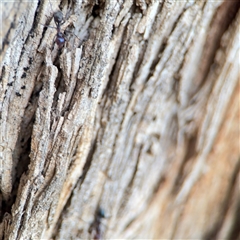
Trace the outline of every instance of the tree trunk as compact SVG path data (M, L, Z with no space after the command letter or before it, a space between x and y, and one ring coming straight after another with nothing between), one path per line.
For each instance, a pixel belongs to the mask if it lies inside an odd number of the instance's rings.
M46 1L3 3L2 19L4 24L2 33L0 106L1 206L1 216L0 235L2 239L130 239L134 238L149 239L239 239L240 206L239 185L240 154L239 149L239 24L240 20L239 1L171 1L149 0L102 0ZM65 46L61 48L53 41L58 37L55 22L59 25L58 33L64 33ZM65 21L53 22L53 13L60 9L63 13Z

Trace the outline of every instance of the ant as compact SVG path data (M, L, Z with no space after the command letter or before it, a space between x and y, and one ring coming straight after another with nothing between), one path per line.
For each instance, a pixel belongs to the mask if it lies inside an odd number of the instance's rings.
M64 45L66 41L64 34L61 29L61 25L64 23L64 19L62 11L59 10L53 14L55 25L56 23L56 27L49 26L43 25L46 27L56 28L57 29L57 33L55 37L54 41L58 46L59 49L61 49ZM73 32L72 34L80 40ZM52 8L52 6L50 0L49 2L51 6L51 10Z
M90 224L89 232L92 236L93 234L93 239L99 240L102 239L102 233L103 235L102 230L101 223L103 218L106 218L105 214L102 208L98 208L95 214L95 218L91 225Z
M60 50L64 45L66 40L63 33L61 32L61 28L60 28L64 21L63 18L63 13L60 11L56 11L58 12L54 13L54 21L57 27L57 32L55 42L58 46Z

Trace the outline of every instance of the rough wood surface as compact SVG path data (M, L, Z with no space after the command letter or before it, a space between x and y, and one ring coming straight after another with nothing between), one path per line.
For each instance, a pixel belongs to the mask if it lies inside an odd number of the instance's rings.
M152 239L237 239L239 218L239 171L240 167L239 138L239 57L240 53L239 34L240 13L238 1L170 1L148 0L86 0L64 1L41 1L4 3L2 17L5 22L2 33L0 104L1 214L0 237L4 239L78 239L100 238L125 239L139 238ZM54 26L53 13L59 9L67 16L60 29L75 33L68 34L66 46L59 51L56 45L52 46L57 30L43 25ZM106 217L97 216L100 208Z

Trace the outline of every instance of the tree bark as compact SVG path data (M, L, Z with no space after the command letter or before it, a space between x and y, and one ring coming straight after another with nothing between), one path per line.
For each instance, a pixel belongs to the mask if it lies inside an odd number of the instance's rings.
M126 239L139 238L144 239L238 239L240 218L239 173L240 166L239 139L239 24L240 20L239 1L171 1L149 0L83 0L63 1L50 1L3 3L2 19L4 24L2 32L0 106L1 212L0 239ZM54 28L53 13L60 9L65 16L59 31L65 34L66 45L60 49L54 42L57 32Z

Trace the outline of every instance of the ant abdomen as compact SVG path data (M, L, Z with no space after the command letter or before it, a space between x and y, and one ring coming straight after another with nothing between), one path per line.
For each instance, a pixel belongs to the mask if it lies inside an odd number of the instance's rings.
M55 42L55 43L58 45L59 49L63 47L65 43L65 39L63 33L62 32L58 32L57 35Z

